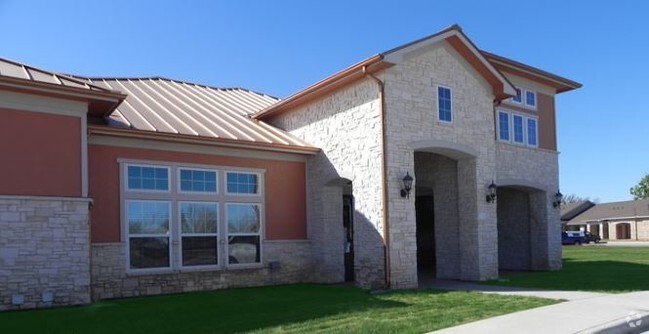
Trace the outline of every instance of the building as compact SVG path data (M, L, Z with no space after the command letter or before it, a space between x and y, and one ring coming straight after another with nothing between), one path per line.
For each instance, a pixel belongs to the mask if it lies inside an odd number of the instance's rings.
M603 203L597 204L591 207L572 218L567 223L567 227L575 227L599 235L602 239L615 240L649 240L649 199Z
M422 276L468 280L496 279L499 269L552 270L561 268L559 212L552 203L559 187L554 100L557 94L581 87L579 83L478 49L457 25L438 33L359 62L282 100L243 89L221 89L161 78L90 78L61 75L6 60L0 61L0 153L11 160L0 166L0 265L0 309L82 304L98 299L297 282L335 283L349 281L366 288L412 288Z

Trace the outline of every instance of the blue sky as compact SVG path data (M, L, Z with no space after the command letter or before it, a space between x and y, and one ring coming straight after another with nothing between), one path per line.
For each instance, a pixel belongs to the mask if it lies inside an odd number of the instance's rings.
M419 1L217 1L121 1L52 1L0 0L0 56L54 71L91 76L161 76L221 87L243 87L283 97L367 57L433 33L454 23L460 24L468 36L481 48L584 83L583 89L559 95L557 101L561 183L561 192L607 201L630 200L629 190L649 169L649 111L642 101L649 96L649 2L643 1Z

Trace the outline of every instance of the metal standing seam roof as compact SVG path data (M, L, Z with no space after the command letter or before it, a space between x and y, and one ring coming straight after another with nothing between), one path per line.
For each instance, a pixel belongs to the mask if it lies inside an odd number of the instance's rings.
M0 77L8 77L31 81L31 82L57 85L65 87L70 87L84 89L91 91L106 92L113 92L111 90L96 86L77 78L40 69L20 63L9 60L4 58L0 58Z
M649 217L649 199L638 200L606 203L597 204L572 219L568 223L568 225L574 225L585 224L589 222L597 222L607 220L621 220L645 217Z
M284 131L257 120L253 120L248 116L279 101L279 99L263 94L240 88L217 88L158 77L150 78L85 78L89 84L105 89L119 91L127 95L125 99L108 118L109 126L114 128L142 130L162 133L177 134L238 141L251 144L260 143L281 147L291 147L316 148Z

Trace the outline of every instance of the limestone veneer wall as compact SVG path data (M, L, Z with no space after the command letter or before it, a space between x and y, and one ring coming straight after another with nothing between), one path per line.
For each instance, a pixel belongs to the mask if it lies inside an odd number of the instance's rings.
M90 302L89 233L88 214L89 199L42 197L28 197L0 196L0 311L55 306L86 304ZM43 300L44 294L54 297L51 301ZM22 298L22 303L16 303L14 297Z
M308 282L312 281L312 261L310 253L310 246L308 241L285 241L263 241L263 256L264 262L260 266L253 268L238 268L215 270L206 270L163 272L153 274L127 273L125 266L126 260L125 247L123 243L96 243L92 245L92 296L94 300L199 291L244 287ZM268 262L279 262L279 268L270 269Z
M383 228L381 200L381 160L380 137L381 131L378 94L378 86L372 79L366 78L331 94L301 106L287 113L275 117L269 122L322 149L318 155L307 160L307 200L308 234L315 263L314 276L317 282L342 282L344 278L344 232L342 220L342 178L352 181L353 194L355 203L354 222L354 265L357 284L364 287L382 287L384 283L384 257L382 233Z

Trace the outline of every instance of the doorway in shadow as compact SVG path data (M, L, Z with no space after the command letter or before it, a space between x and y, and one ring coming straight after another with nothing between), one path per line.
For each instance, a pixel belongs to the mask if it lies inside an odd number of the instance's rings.
M436 265L435 238L434 200L432 191L417 190L417 195L415 200L416 214L416 229L417 251L417 265L419 277L435 277Z

